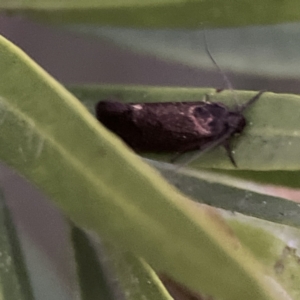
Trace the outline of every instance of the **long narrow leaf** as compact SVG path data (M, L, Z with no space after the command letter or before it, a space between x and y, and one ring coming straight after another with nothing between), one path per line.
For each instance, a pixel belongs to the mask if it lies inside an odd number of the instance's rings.
M299 189L300 187L300 172L296 170L277 170L263 171L241 170L215 170L215 172L232 176L232 178L237 178L244 179L265 184L268 184L282 186Z
M283 94L265 93L260 98L253 106L248 108L245 112L245 116L247 120L247 126L240 136L232 140L234 156L238 166L238 169L232 165L224 149L220 147L201 156L190 165L195 168L229 168L239 172L244 169L253 170L257 171L262 170L266 171L283 170L295 171L300 169L300 157L299 153L300 141L300 97L296 95ZM96 101L108 99L118 99L125 102L142 102L191 101L203 101L205 93L210 95L210 101L221 102L233 108L238 104L242 104L253 96L255 92L235 91L234 95L231 91L225 91L218 93L212 89L182 88L167 88L107 86L84 87L72 88L72 90L87 106L91 108L95 105ZM172 156L153 154L147 156L169 161ZM190 155L193 157L196 153L191 153L179 165L190 160Z
M95 299L112 300L116 299L113 292L112 287L109 283L107 273L106 275L104 269L98 259L97 255L84 231L77 227L71 225L71 229L72 243L75 255L75 260L77 273L78 277L78 281L80 289L81 300Z
M292 226L300 228L300 204L282 198L270 196L252 191L248 191L246 183L237 187L230 185L238 185L233 183L234 179L222 176L216 172L206 171L195 171L183 168L179 169L163 163L148 161L154 166L163 174L166 179L184 193L193 199L202 203L251 216L273 222Z
M15 229L11 215L5 202L1 191L0 198L0 283L0 299L19 300L32 300L34 299L31 285L29 275L26 269L24 258L20 244L19 238Z
M245 250L226 228L226 224L222 220L213 210L204 206L195 207L160 177L158 173L144 163L117 138L100 125L90 114L77 99L52 78L19 49L3 38L0 38L0 68L4 76L0 83L0 95L1 113L0 158L15 169L45 192L58 207L77 224L94 231L105 238L112 239L123 247L143 257L154 268L166 272L192 289L227 300L244 299L283 299L288 297L279 295L272 288L273 283L265 274L264 268Z
M299 19L299 6L297 0L288 0L281 2L270 0L265 0L259 3L246 1L241 1L237 4L235 0L220 1L216 0L206 1L196 0L192 1L180 0L157 0L153 1L149 0L129 0L125 1L115 0L96 1L96 0L83 1L79 0L27 1L17 0L13 1L9 0L2 0L0 4L0 9L11 12L27 14L32 17L44 22L63 23L93 23L105 25L123 26L154 27L196 27L201 26L208 27L241 26L259 24L272 24L282 22L293 22Z

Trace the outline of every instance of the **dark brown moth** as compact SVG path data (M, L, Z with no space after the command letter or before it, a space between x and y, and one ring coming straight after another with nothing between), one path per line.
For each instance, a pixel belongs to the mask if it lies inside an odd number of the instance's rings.
M236 166L230 147L230 140L233 135L241 133L246 125L246 121L243 115L244 110L258 100L263 91L260 91L246 103L233 110L221 103L215 103L206 101L192 102L139 103L123 103L115 101L101 101L96 104L96 117L100 122L123 139L131 148L137 152L150 152L161 153L163 152L176 153L176 157L186 152L195 150L206 151L220 145L224 146L232 163Z

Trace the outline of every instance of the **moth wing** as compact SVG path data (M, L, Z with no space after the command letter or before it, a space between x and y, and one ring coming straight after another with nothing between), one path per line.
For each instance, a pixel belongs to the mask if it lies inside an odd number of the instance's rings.
M216 136L223 133L227 126L227 122L226 124L228 113L228 108L222 104L216 103L205 103L202 105L195 105L191 114L192 118L197 129L199 133L200 133L204 136Z

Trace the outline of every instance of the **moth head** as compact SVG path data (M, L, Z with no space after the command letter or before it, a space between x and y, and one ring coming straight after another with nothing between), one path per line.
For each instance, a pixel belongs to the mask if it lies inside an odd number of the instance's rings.
M228 122L229 127L234 134L237 133L241 133L246 125L246 121L243 115L239 112L230 112L228 118Z

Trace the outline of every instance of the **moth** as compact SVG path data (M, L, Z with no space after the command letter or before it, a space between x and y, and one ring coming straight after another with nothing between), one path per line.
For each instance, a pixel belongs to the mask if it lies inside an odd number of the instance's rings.
M244 110L258 100L264 91L260 91L246 103L232 110L222 103L216 103L207 101L189 102L140 103L123 103L116 101L101 101L96 104L96 118L106 127L122 138L124 142L137 152L174 153L176 154L175 158L189 151L199 150L201 152L209 150L221 145L225 147L229 158L233 165L237 166L232 153L230 145L231 138L235 135L242 133L246 125L246 120L243 114Z

